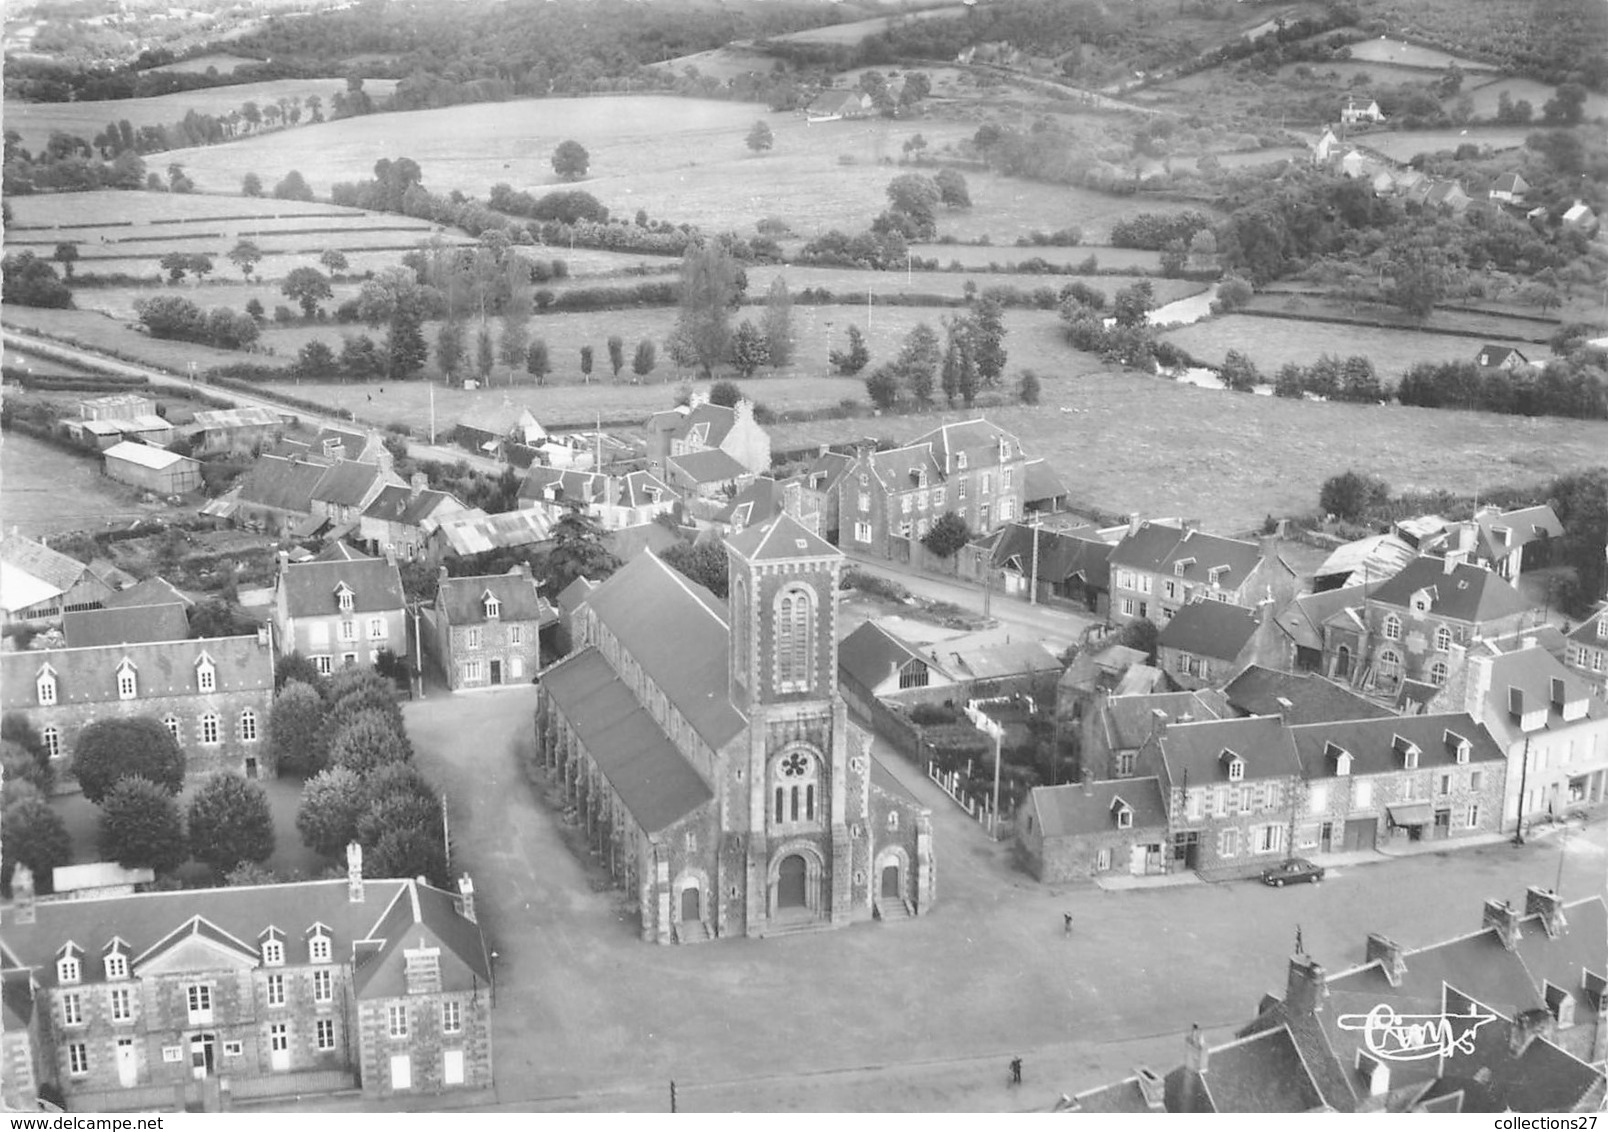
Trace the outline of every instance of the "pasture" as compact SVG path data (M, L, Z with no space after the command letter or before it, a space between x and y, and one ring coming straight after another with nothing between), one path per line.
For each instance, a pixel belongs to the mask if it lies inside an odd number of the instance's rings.
M5 102L4 108L7 131L15 130L21 137L23 146L35 151L43 147L54 130L89 139L112 123L127 119L136 130L145 126L165 126L181 121L189 111L221 117L239 109L247 100L263 105L285 98L319 96L324 102L326 115L333 95L347 89L343 78L281 80L210 88L140 99L52 103ZM364 90L373 98L388 97L395 87L395 80L365 80ZM198 188L209 190L238 188L239 177L220 185L196 178ZM150 168L163 168L175 159L169 152L151 155ZM287 131L274 130L270 133L293 133L307 126L296 126Z
M1277 319L1243 315L1219 316L1167 333L1163 336L1208 365L1219 365L1230 348L1243 352L1269 377L1286 362L1307 365L1325 353L1342 357L1362 353L1372 360L1381 378L1394 380L1415 363L1471 360L1484 342L1480 339L1404 329L1386 329L1290 319ZM1532 343L1493 335L1487 341L1520 349L1533 359L1546 352Z
M1076 266L1094 255L1100 268L1145 271L1160 271L1160 253L1155 251L1086 244L1070 247L1019 247L1010 245L911 244L911 252L918 257L936 259L944 266L957 262L969 269L987 270L990 264L998 264L1003 267L1033 258L1039 258L1058 266Z
M1538 117L1545 103L1555 95L1555 88L1534 80L1521 78L1505 77L1476 86L1465 83L1462 92L1473 104L1476 117L1494 120L1502 92L1507 92L1514 103L1523 100L1529 101ZM1586 91L1584 115L1588 121L1608 116L1608 95L1593 91Z
M232 74L238 67L259 63L256 59L224 53L215 52L147 69L152 73L204 73L215 68L218 74Z
M1205 529L1228 533L1255 530L1266 515L1283 516L1311 512L1324 479L1352 467L1381 475L1394 490L1445 489L1465 493L1510 484L1530 484L1601 461L1608 448L1608 423L1513 417L1471 412L1294 401L1213 391L1132 373L1095 372L1079 376L1046 378L1041 407L1014 406L987 409L987 418L1019 435L1031 456L1044 456L1067 484L1071 498L1115 511L1156 515L1181 513L1200 518ZM907 440L935 426L937 414L877 420L820 421L778 425L771 432L778 450L853 440L869 431L892 440ZM949 412L944 419L957 419L977 413Z
M1491 65L1412 44L1382 37L1353 44L1350 48L1351 60L1438 70L1444 70L1455 62L1464 72L1482 72L1493 73L1498 69Z
M967 14L969 9L963 5L933 8L821 27L774 37L775 41L805 44L854 46L870 36L880 34L892 26L916 20L961 18Z
M1422 131L1373 131L1357 137L1356 142L1400 163L1408 163L1415 155L1457 150L1460 145L1473 144L1495 151L1520 148L1534 128L1527 126L1496 126Z

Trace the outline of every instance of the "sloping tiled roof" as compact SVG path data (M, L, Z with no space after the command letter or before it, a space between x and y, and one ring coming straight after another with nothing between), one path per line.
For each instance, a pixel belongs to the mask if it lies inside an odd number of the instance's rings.
M671 436L684 439L702 426L702 443L709 448L717 448L735 425L737 412L732 408L707 402L703 402L688 411L671 431Z
M186 606L193 605L193 600L186 596L170 583L159 576L153 576L122 590L117 591L102 600L103 607L110 609L134 606L159 605L177 602Z
M710 788L619 677L599 650L588 647L543 672L541 684L591 755L594 763L644 832L654 835L713 799Z
M1590 687L1579 673L1566 667L1544 648L1528 647L1490 658L1490 682L1479 710L1500 742L1509 745L1523 737L1520 721L1511 714L1511 690L1518 689L1526 714L1545 708L1545 729L1558 730L1582 719L1600 718L1606 711L1592 694ZM1566 719L1553 697L1555 682L1561 682L1564 704L1583 705L1584 711L1572 721Z
M596 585L583 576L575 579L558 594L556 601L557 608L564 614L569 615L584 602Z
M1201 656L1229 660L1237 658L1258 628L1258 611L1217 601L1196 601L1181 607L1162 629L1158 639L1158 648L1178 650Z
M738 492L726 506L715 517L717 521L741 528L762 522L773 515L781 513L784 507L785 499L784 484L770 476L759 476Z
M1081 577L1086 586L1096 589L1108 589L1112 545L1094 537L1093 529L1088 529L1088 538L1080 533L1040 529L1037 538L1037 569L1040 580L1063 582L1073 577ZM1003 528L991 555L995 567L1013 566L1027 576L1032 572L1034 532L1030 525L1013 523Z
M1367 585L1350 586L1321 592L1301 595L1275 616L1275 622L1297 646L1320 651L1324 645L1322 626L1332 618L1348 609L1362 607L1367 596L1376 590L1381 583L1376 581Z
M279 586L286 591L288 614L293 617L331 615L340 612L336 590L343 584L353 592L353 611L358 613L379 612L404 608L405 600L397 565L382 559L368 559L355 561L288 563L280 568Z
M746 720L729 697L729 637L726 605L704 588L684 577L650 552L631 560L593 590L585 603L713 750L719 750L746 726Z
M988 679L1042 672L1059 672L1061 668L1060 658L1041 641L1023 640L987 645L944 643L939 654L944 657L950 673L957 678Z
M843 639L839 646L839 668L868 689L874 689L909 661L919 660L942 675L944 671L932 659L894 635L874 621L867 621Z
M1164 712L1167 722L1177 722L1186 716L1193 720L1218 719L1227 713L1227 705L1222 701L1220 693L1202 691L1135 695L1113 695L1104 704L1103 713L1108 740L1114 750L1137 749L1150 737L1158 722L1153 712Z
M69 648L142 642L154 642L180 640L191 636L184 604L165 603L158 605L125 607L73 612L63 614L63 628Z
M309 512L314 490L327 469L325 465L269 455L260 456L241 481L238 498L242 503L294 512Z
M1279 715L1283 709L1278 701L1281 697L1291 704L1289 719L1292 725L1356 719L1369 719L1392 715L1389 709L1352 692L1347 688L1316 674L1301 674L1282 672L1254 664L1248 666L1223 689L1231 706L1244 715Z
M473 624L487 622L485 598L488 593L499 603L499 620L505 622L536 622L548 623L556 619L555 611L539 596L535 581L526 573L511 571L505 574L450 578L439 582L439 606L445 610L450 625Z
M547 465L532 464L519 488L518 497L523 500L539 500L570 501L586 504L604 501L607 478L604 474L597 472L555 468Z
M1398 736L1419 748L1419 769L1457 765L1455 740L1448 740L1447 731L1470 742L1470 763L1505 760L1505 755L1488 730L1465 712L1457 712L1295 725L1289 729L1305 774L1314 780L1333 776L1335 767L1326 753L1332 745L1352 755L1351 774L1355 776L1395 772L1404 769L1404 758L1393 746Z
M490 982L490 960L484 937L477 924L460 915L458 897L428 885L404 881L377 923L369 931L366 939L379 945L361 950L353 977L354 992L361 998L378 999L407 995L406 960L404 950L432 944L461 961L455 964L440 964L441 986L445 992L472 990Z
M1263 557L1263 551L1258 543L1214 535L1188 528L1163 559L1158 569L1162 572L1189 582L1208 583L1215 570L1219 586L1225 589L1237 589L1254 571Z
M385 479L385 473L379 465L351 460L341 460L326 470L312 491L311 499L339 506L357 506L378 481Z
M1226 753L1231 752L1243 761L1244 781L1299 775L1300 768L1289 732L1278 717L1252 717L1248 718L1171 724L1160 738L1160 748L1169 783L1176 786L1186 781L1193 786L1230 782Z
M1110 832L1118 829L1114 812L1120 801L1133 811L1132 831L1166 829L1168 815L1159 780L1154 776L1097 781L1086 787L1079 783L1033 787L1032 800L1044 837L1076 836Z
M827 558L841 560L845 558L841 551L807 529L789 515L781 514L759 524L750 526L726 540L730 551L751 562L784 560L799 558Z
M1114 547L1110 556L1110 565L1155 572L1160 570L1184 532L1180 527L1145 520L1136 531L1126 534Z
M660 523L651 521L631 526L611 530L605 533L603 543L620 562L627 562L648 550L660 554L683 541L678 535Z
M1558 538L1565 532L1551 505L1544 504L1501 513L1491 509L1479 512L1474 519L1488 548L1491 555L1504 555L1514 549L1545 538ZM1506 529L1509 533L1505 542L1496 533L1497 529Z
M948 423L914 439L913 445L930 444L941 469L950 470L952 456L962 452L968 454L968 464L973 467L999 464L999 444L1002 439L1009 443L1011 456L1020 455L1020 443L1015 435L981 417L968 420Z
M73 587L88 568L86 564L50 548L43 544L16 534L10 534L0 538L0 561L61 592L65 592Z
M1478 623L1503 618L1523 612L1530 606L1513 586L1492 571L1467 563L1459 563L1448 570L1444 561L1436 558L1418 558L1382 584L1370 597L1370 601L1405 609L1414 594L1424 589L1432 589L1430 608L1431 615Z
M415 526L430 516L440 507L454 505L457 510L463 510L465 506L450 493L429 489L422 490L415 495L409 485L390 484L383 488L363 513L365 517L383 521Z
M1056 472L1042 457L1025 462L1025 498L1028 503L1032 503L1056 499L1067 494L1067 487Z
M139 697L189 694L197 691L196 664L204 654L214 662L217 692L272 690L273 664L271 649L254 635L0 653L0 702L6 709L35 706L35 679L47 664L56 674L58 702L68 706L116 701L118 670L125 660L135 669Z
M1308 1112L1320 1108L1323 1102L1316 1082L1288 1028L1279 1027L1211 1048L1204 1082L1211 1098L1212 1111L1223 1113L1287 1113Z
M668 457L668 464L694 484L718 483L743 477L749 474L747 468L724 450L716 448L710 448Z
M1588 618L1584 620L1568 634L1568 639L1582 645L1589 645L1601 648L1608 648L1608 603L1602 603ZM1600 630L1599 626L1606 627Z
M920 442L893 449L872 452L867 456L871 471L887 489L903 491L917 487L923 473L929 486L938 486L944 482L943 469L930 443Z

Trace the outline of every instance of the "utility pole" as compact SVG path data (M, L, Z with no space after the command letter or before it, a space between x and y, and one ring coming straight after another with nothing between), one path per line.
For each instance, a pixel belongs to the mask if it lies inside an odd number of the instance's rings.
M1527 784L1528 756L1530 744L1530 735L1526 733L1523 751L1521 759L1521 776L1516 827L1513 844L1517 846L1524 846L1523 822L1525 806L1525 797Z
M1035 512L1032 524L1032 553L1030 575L1029 604L1037 605L1037 591L1039 552L1039 538L1042 520L1042 516Z
M435 383L432 379L429 383L430 443L433 447L436 442L436 426L434 388Z

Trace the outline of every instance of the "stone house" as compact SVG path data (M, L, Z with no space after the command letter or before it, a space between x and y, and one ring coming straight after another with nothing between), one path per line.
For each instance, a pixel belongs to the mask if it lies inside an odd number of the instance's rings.
M1508 172L1497 177L1488 191L1489 199L1499 201L1509 205L1521 205L1531 185L1517 172Z
M1227 718L1232 714L1221 693L1205 689L1199 691L1127 693L1118 690L1111 693L1097 692L1090 710L1085 713L1080 737L1082 774L1098 779L1131 777L1141 772L1138 768L1139 753L1159 730L1174 722L1189 722Z
M228 496L209 505L208 512L231 518L239 525L274 535L283 535L309 518L313 512L312 495L328 466L324 463L264 454L247 470L240 483Z
M710 450L721 450L743 467L748 475L766 474L771 466L771 440L769 434L754 419L752 401L742 400L732 407L714 405L697 394L689 405L653 414L646 423L648 469L669 480L668 458Z
M643 469L619 473L564 469L533 463L521 484L518 493L520 509L540 511L549 522L555 522L574 506L580 508L606 530L616 530L651 522L662 514L671 514L681 499L679 492L654 473Z
M274 769L265 734L274 688L274 659L267 629L253 635L200 639L138 640L81 647L0 652L0 710L25 716L39 732L55 765L59 782L70 783L71 755L83 728L98 720L147 716L161 720L185 753L187 773L201 775L224 769L251 777L273 775ZM118 617L130 610L102 611L106 617Z
M91 900L36 900L25 869L18 899L5 911L8 1045L13 1017L26 1014L37 1084L58 1088L71 1111L151 1110L178 1105L217 1111L223 1079L233 1099L300 1096L361 1088L369 1098L423 1095L492 1085L491 968L466 875L456 896L418 880L364 879L355 845L347 879L137 894Z
M424 557L430 535L443 517L464 512L469 508L452 494L429 488L426 475L414 472L407 486L392 484L383 487L363 511L359 520L358 536L376 554L393 556L402 561L411 562Z
M813 534L823 535L823 518L820 507L820 494L806 491L804 477L798 476L781 481L770 476L758 476L742 488L723 506L716 509L711 505L717 501L694 501L688 510L695 525L701 529L714 529L725 535L736 534L745 527L761 523L779 514L787 513Z
M410 655L406 601L396 562L390 558L291 563L283 551L274 590L273 620L280 653L301 652L326 674L338 666L376 663L381 650L388 650L401 659Z
M526 564L520 563L506 574L449 578L445 567L441 568L433 621L435 657L452 690L524 684L541 668L542 633L556 624L557 614L539 594Z
M1047 603L1063 602L1081 610L1105 616L1110 614L1110 556L1114 545L1100 538L1095 528L1081 528L1068 531L1047 529L1013 522L1001 528L989 552L992 566L999 574L1006 594Z
M1223 685L1251 664L1273 665L1282 662L1284 649L1271 615L1271 601L1255 609L1214 601L1196 601L1180 608L1160 631L1157 649L1159 665L1177 687L1188 690Z
M408 487L386 464L344 460L339 460L325 470L310 494L311 513L314 517L323 519L333 526L358 527L365 510L387 486Z
M1290 728L1305 780L1295 824L1296 850L1311 852L1370 850L1394 841L1450 839L1499 831L1507 770L1506 755L1487 729L1464 711L1434 714L1302 724Z
M820 528L818 533L829 542L840 545L840 481L854 464L854 457L822 446L817 456L806 468L800 477L803 487L802 511L820 515Z
M1570 632L1567 639L1566 665L1592 686L1594 696L1608 701L1608 602L1600 604L1593 614Z
M1211 600L1249 607L1271 598L1277 611L1295 595L1296 579L1293 569L1276 553L1272 539L1255 542L1202 533L1191 525L1160 521L1143 521L1134 516L1127 531L1109 555L1112 619L1122 622L1145 618L1162 627L1182 607L1196 600Z
M1354 98L1348 98L1347 105L1341 110L1341 119L1344 124L1351 125L1366 123L1376 124L1384 121L1386 117L1382 111L1377 101L1371 100L1364 105L1359 105Z
M636 908L643 940L665 943L825 929L875 917L888 920L926 912L934 895L930 814L875 762L865 736L851 726L838 684L837 591L844 558L785 514L728 539L731 601L724 603L647 552L584 595L574 613L576 652L541 673L536 725L538 759L558 780L588 839Z
M1093 879L1105 874L1150 875L1167 871L1168 815L1159 780L1153 776L1034 787L1016 822L1015 838L1032 874L1044 884Z
M753 475L740 460L721 449L707 448L694 451L672 454L665 459L663 481L689 502L700 500L718 501L730 497L751 481Z

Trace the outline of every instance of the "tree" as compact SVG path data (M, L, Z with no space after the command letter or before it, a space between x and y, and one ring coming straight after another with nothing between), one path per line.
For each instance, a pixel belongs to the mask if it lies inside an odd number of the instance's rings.
M730 311L739 300L738 276L741 270L727 248L716 240L689 245L683 256L680 272L681 291L680 310L671 352L678 365L696 366L707 380L712 374L713 367L726 358L731 342Z
M912 398L922 407L930 405L933 398L935 377L942 358L942 349L938 335L926 322L917 324L906 337L898 357L898 370Z
M296 826L304 844L322 857L339 859L348 844L357 839L357 824L368 804L362 776L346 767L334 767L314 775L304 786L296 818Z
M656 366L656 346L650 339L642 339L637 345L632 364L633 372L639 379L646 379Z
M790 293L784 278L779 275L771 281L768 291L762 324L770 366L777 368L783 367L791 361L793 346L791 326L791 300Z
M495 361L496 354L494 337L488 325L483 320L476 331L476 369L482 384L488 383Z
M268 741L280 774L313 775L324 769L328 761L326 720L327 706L318 688L293 678L283 686L273 700L268 720Z
M757 120L746 136L747 147L754 152L758 153L770 150L774 143L774 137L769 125L762 120Z
M296 650L277 659L274 666L276 693L292 682L302 682L317 691L323 696L329 682L310 658Z
M407 267L392 267L364 283L358 298L360 316L370 326L386 325L388 329L384 361L385 375L388 380L403 380L417 371L428 356L428 347L423 336L422 325L429 311L433 294L420 284L414 272Z
M54 771L47 759L41 763L20 744L9 740L0 741L0 767L5 773L5 793L0 805L8 804L14 799L17 789L25 786L30 787L42 796L48 795L54 785Z
M1019 383L1019 397L1023 404L1030 405L1036 405L1040 403L1041 397L1041 383L1036 373L1031 368L1022 371Z
M1299 364L1291 362L1283 365L1277 372L1274 382L1274 395L1283 398L1300 399L1304 396L1305 386L1305 372Z
M255 631L256 623L240 614L229 602L217 597L197 602L187 610L187 621L192 636L199 638L232 637Z
M436 361L441 372L448 380L453 380L464 359L463 327L459 321L444 321L437 332L436 351Z
M982 384L990 388L997 385L1006 365L1007 355L1004 345L1006 330L1003 319L1004 309L998 299L984 298L977 306L972 318L973 328L971 336L976 368Z
M332 298L333 293L329 279L315 268L308 266L299 266L287 273L280 286L281 293L299 304L306 318L311 319L316 316L320 301Z
M617 383L621 371L625 363L623 339L617 335L612 335L607 338L606 347L613 378Z
M885 190L893 211L909 218L913 228L913 235L919 238L927 238L936 234L936 207L943 198L938 185L933 179L921 174L903 174L893 179Z
M227 254L227 258L241 271L244 278L249 282L252 272L263 257L262 251L254 242L247 240L240 240Z
M101 804L99 844L102 857L130 869L151 868L160 874L174 871L190 857L179 805L170 792L143 778L135 776L122 779L111 790Z
M745 319L737 328L732 338L731 361L743 379L752 377L755 371L769 360L768 346L764 333L749 320Z
M1369 508L1380 506L1389 501L1389 486L1377 478L1349 470L1325 480L1320 491L1319 504L1321 510L1342 519L1353 520L1360 519Z
M963 518L954 511L947 511L938 518L921 541L925 549L942 559L951 558L971 541L972 534Z
M1112 313L1118 325L1128 327L1141 327L1146 324L1148 311L1154 306L1153 288L1149 280L1141 280L1127 287L1118 290L1113 298Z
M693 581L703 586L722 599L727 598L729 579L729 556L724 543L713 540L696 544L681 542L662 553L662 560Z
M72 770L87 800L98 805L117 782L125 777L140 776L176 794L182 788L185 772L185 756L174 737L160 721L149 715L121 718L107 718L93 721L80 732L74 751Z
M711 384L708 396L708 402L713 405L730 408L736 406L743 398L742 388L734 382L729 380L722 380Z
M1556 87L1555 96L1544 103L1542 110L1544 121L1550 124L1572 126L1580 123L1584 115L1584 106L1588 93L1584 86L1576 82L1565 82Z
M312 201L314 197L312 190L300 172L292 169L286 176L277 183L273 191L273 197L277 199L308 201Z
M13 744L34 761L43 772L51 772L51 758L50 753L41 735L27 716L17 712L9 712L0 717L0 740Z
M433 831L412 827L387 830L367 852L364 866L371 875L381 877L410 877L423 876L438 887L448 884L446 856L439 829Z
M951 168L939 170L933 180L939 191L941 202L947 207L961 209L971 208L972 204L966 179L959 171Z
M580 348L580 367L583 377L583 384L589 384L593 366L594 353L592 345L585 345Z
M320 254L319 263L333 276L345 272L349 266L348 257L341 251L337 249L327 249Z
M523 365L527 357L529 334L527 322L511 316L505 311L497 344L498 358L511 370Z
M1253 361L1239 350L1232 349L1228 351L1220 371L1220 376L1226 387L1233 391L1244 392L1252 392L1257 384L1261 383L1261 376Z
M72 858L71 837L60 815L42 798L36 796L19 800L6 807L0 815L0 856L4 863L0 879L9 893L16 866L27 867L33 875L36 892L49 893L53 891L53 870L70 862Z
M897 402L901 387L900 375L896 364L886 363L874 369L865 380L865 388L872 402L878 409L886 411L894 408Z
M170 284L176 284L182 281L191 266L191 257L185 253L171 252L163 255L159 261L159 267L168 273L168 280Z
M332 766L345 768L362 776L388 763L409 761L412 755L411 746L404 732L387 714L377 710L364 710L356 713L330 736L329 761Z
M191 856L220 873L227 873L241 863L266 861L274 852L274 828L266 792L260 784L235 774L222 772L213 775L197 790L189 806L187 820Z
M52 259L61 264L65 275L68 280L73 279L74 266L79 258L78 244L68 241L56 243Z
M1358 403L1378 403L1384 400L1385 393L1374 366L1368 356L1352 355L1341 364L1341 385L1338 396L1342 400Z
M854 376L863 370L870 360L870 355L865 343L863 335L858 326L851 324L848 329L848 348L844 351L829 351L829 361L843 376Z
M1167 242L1161 250L1160 265L1165 276L1176 277L1185 270L1188 260L1188 250L1182 238L1175 238Z
M254 172L249 172L242 178L242 194L247 197L254 198L263 197L264 189L261 178Z
M533 340L528 348L526 358L526 371L535 378L537 386L544 386L547 374L551 372L551 366L547 344L540 338Z
M341 669L327 682L326 699L330 706L325 725L332 738L350 721L364 711L375 711L385 716L399 735L405 735L403 716L397 703L395 685L372 668L364 666L349 666Z
M543 564L549 593L559 593L579 577L584 576L594 582L604 580L620 567L620 561L607 547L604 532L595 519L578 507L572 506L553 524L550 535L554 543Z
M575 140L566 140L558 145L552 155L551 162L554 169L560 178L566 181L578 180L586 176L589 165L589 153Z

